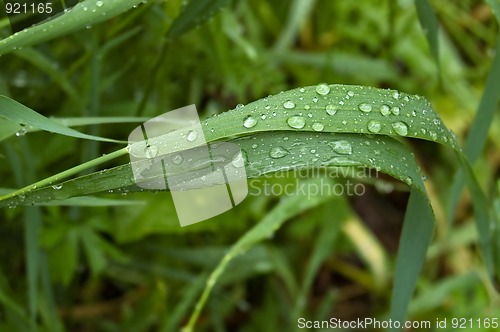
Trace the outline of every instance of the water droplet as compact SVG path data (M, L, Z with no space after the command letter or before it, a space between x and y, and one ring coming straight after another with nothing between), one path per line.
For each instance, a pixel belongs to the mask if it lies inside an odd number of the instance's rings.
M253 117L250 115L244 119L243 126L246 128L250 128L254 127L257 123L257 120Z
M406 136L408 133L408 126L403 122L394 122L393 124L392 122L392 127L397 134L402 136Z
M262 114L261 117L262 120L265 120L267 116L264 114Z
M103 1L97 1L96 4L97 7L102 7L103 5Z
M312 129L315 131L323 131L324 127L325 126L321 123L317 122L312 125Z
M321 95L327 95L330 91L330 87L325 83L321 83L316 86L316 92Z
M398 91L394 91L392 94L392 97L397 100L398 98L399 100L399 92Z
M55 184L57 185L53 185L52 188L56 190L60 190L61 189L63 185L61 184Z
M305 110L309 110L310 108L310 106L306 104L304 107Z
M353 97L354 96L354 92L352 91L348 91L347 94L349 97Z
M179 153L180 154L175 154L172 158L172 162L177 165L181 164L183 162L183 158L181 154Z
M296 106L294 102L290 100L288 100L283 103L283 107L286 109L292 109L296 107L294 106Z
M303 93L304 91L305 93L305 87L304 89L303 87L299 89L299 92Z
M378 150L374 150L374 154L378 156L382 153Z
M337 106L330 104L328 104L325 108L327 113L330 115L335 115L337 111Z
M253 144L252 147L254 149L255 149L259 146L257 144Z
M395 115L399 115L400 113L400 108L396 106L395 106L391 108L391 113Z
M240 104L242 103L236 105L236 109L240 109L244 107L244 104Z
M338 141L334 141L327 144L332 148L332 150L335 152L342 155L348 155L352 154L352 147L350 143L348 141L344 140L340 140Z
M366 103L363 103L358 106L358 107L360 111L368 113L369 112L371 112L372 108L372 106Z
M197 139L198 135L197 131L191 130L187 133L187 140L191 142L195 141Z
M317 97L313 97L312 100L314 103L317 103L319 99Z
M437 135L436 132L432 131L430 131L429 134L431 136L432 140L436 140L437 139Z
M265 108L267 110L269 110L271 108L270 105L266 105Z
M371 120L370 122L369 120L367 127L369 131L373 133L377 133L380 132L381 128L381 124L380 122L375 120Z
M231 162L234 167L239 168L243 167L245 165L245 161L242 153L238 153L233 159L232 162Z
M289 154L289 151L282 147L278 146L279 147L273 147L270 151L270 157L276 159L282 158Z
M289 126L293 128L300 129L304 127L305 125L305 120L303 117L299 116L293 116L289 118L288 118L287 122Z
M413 184L412 183L412 180L409 176L405 178L405 182L409 185Z
M27 130L25 126L23 126L14 134L18 137L23 136L26 134Z
M381 105L379 109L380 113L384 116L388 116L390 113L390 107L387 105Z
M145 152L146 157L150 159L154 158L158 153L158 147L156 146L147 146Z

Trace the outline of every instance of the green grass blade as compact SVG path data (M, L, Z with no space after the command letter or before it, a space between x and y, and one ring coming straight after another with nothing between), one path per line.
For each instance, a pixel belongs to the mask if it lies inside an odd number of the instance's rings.
M486 0L486 2L490 7L496 18L499 24L500 24L500 2L497 0Z
M65 200L58 200L50 201L42 203L36 203L33 205L44 206L69 206L92 207L104 207L115 206L138 205L143 205L146 203L143 201L130 200L118 199L111 199L99 197L87 196L81 197L75 197L69 198Z
M315 6L316 2L315 0L304 1L302 0L295 0L291 2L286 24L275 46L275 50L283 50L288 48L292 43L294 38L298 32L307 17Z
M430 48L431 53L439 68L439 55L438 32L438 19L433 9L428 0L415 0L415 3L419 20Z
M402 322L405 320L407 309L419 275L425 261L427 250L433 235L434 227L434 216L429 202L426 196L417 190L412 189L410 195L406 211L396 262L394 283L391 301L390 318L394 321Z
M204 290L186 326L183 331L194 331L194 326L199 315L207 300L212 289L225 270L230 261L243 252L249 249L256 244L268 238L278 229L282 226L284 222L301 212L305 211L331 199L331 197L326 195L322 196L309 197L306 200L304 195L301 194L287 197L262 220L235 243L223 258L219 264L209 277Z
M202 274L193 282L187 285L182 298L179 303L175 307L173 312L167 314L163 323L163 327L158 330L166 332L174 332L179 330L179 327L183 319L187 316L188 312L191 307L195 302L200 293L202 292L207 276L206 274Z
M171 40L179 37L190 30L208 20L220 10L230 4L234 0L192 0L183 8L182 12L175 20L172 24L167 34L167 38Z
M347 134L334 134L325 133L310 137L307 133L295 132L273 132L257 134L243 138L230 140L240 146L246 155L248 177L252 178L282 170L288 170L315 167L344 166L352 166L356 165L375 168L413 186L424 194L425 189L416 163L413 156L404 144L389 137L381 136L374 136L369 141L363 135ZM130 191L141 190L135 186L129 163L121 166L83 176L60 183L56 186L42 186L23 192L0 197L0 207L7 206L28 205L56 200L65 200L71 197L82 196L123 188ZM331 146L332 142L345 141L353 147L351 155L347 158L332 151ZM287 156L276 160L270 157L269 151L277 146L290 152ZM300 163L293 163L295 156L302 155L304 151L315 150L317 154L324 155L322 159L317 158L315 154L309 153L303 156Z
M0 117L16 123L63 135L84 139L94 140L108 142L121 143L122 141L110 139L82 133L67 127L50 119L7 97L0 95Z
M349 212L347 208L347 202L343 199L334 199L329 205L326 211L328 212L328 217L325 217L320 233L313 250L312 257L307 267L302 285L297 299L292 317L303 317L302 312L306 304L307 296L314 279L322 264L328 257L331 257L334 245L340 229L340 225L344 218L347 218Z
M29 304L29 313L33 321L36 321L38 298L38 288L39 256L39 231L41 224L41 212L39 207L26 207L24 211L24 237L26 249L26 260L28 284Z
M84 28L89 25L94 25L103 21L108 20L128 10L142 2L142 0L86 0L77 4L67 12L57 17L44 22L16 33L0 41L0 55L10 52L18 48L34 45L65 35Z
M464 146L464 153L470 163L475 163L479 157L486 143L489 131L494 115L498 108L498 104L500 100L500 94L497 89L500 85L500 35L497 39L496 51L481 100L477 110L475 118L472 124ZM451 224L454 217L456 208L466 181L463 168L460 168L455 175L450 191L450 198L448 206L448 223Z
M50 120L67 127L110 124L125 123L137 123L144 122L150 119L145 117L90 117L68 118L57 118L51 117ZM26 130L26 133L41 131L42 129L34 127L27 128L8 120L0 118L0 142L14 135L21 130Z

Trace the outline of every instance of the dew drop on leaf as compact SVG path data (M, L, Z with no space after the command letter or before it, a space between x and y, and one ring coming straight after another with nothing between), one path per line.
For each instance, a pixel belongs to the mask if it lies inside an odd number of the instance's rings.
M330 104L329 104L325 107L325 111L326 109L327 114L331 115L335 115L337 111L337 106Z
M368 113L369 112L371 112L372 108L372 106L366 103L363 103L358 106L358 107L360 111Z
M406 136L408 133L408 126L403 122L394 122L393 124L392 122L392 127L397 134L402 136Z
M399 115L400 113L400 108L396 106L395 106L391 108L391 113L395 115Z
M387 105L381 105L379 109L380 113L384 116L388 116L390 113L390 107Z
M177 165L181 164L183 161L183 156L179 153L177 154L175 154L172 158L172 162Z
M273 147L270 151L270 156L271 158L276 159L282 158L289 154L289 151L282 147L278 146L279 147Z
M198 135L197 131L191 130L187 133L187 140L191 142L195 141L197 139Z
M150 159L155 158L158 153L158 147L153 145L154 146L147 146L145 152L146 157Z
M380 132L381 128L381 124L380 122L375 120L371 120L370 122L369 120L367 127L369 131L373 133L377 133Z
M323 124L319 122L315 122L312 126L312 129L315 131L323 131L324 127L324 125Z
M250 128L254 127L257 123L257 120L253 117L250 115L244 119L243 126L246 128Z
M283 107L286 109L292 109L296 107L294 106L296 106L294 102L290 100L288 100L283 103Z
M304 127L306 122L304 118L300 116L293 116L289 118L288 118L287 122L289 126L296 129L300 129Z
M25 126L22 127L22 128L18 130L15 134L17 137L24 136L26 134L27 130Z
M231 162L234 167L239 168L243 167L245 163L245 161L242 153L238 153L233 159L232 162Z
M330 91L330 87L325 83L321 83L316 86L316 92L321 95L327 95Z
M338 140L340 141L334 141L327 144L332 148L332 150L335 152L342 155L348 155L352 154L352 148L351 144L347 141L343 140Z

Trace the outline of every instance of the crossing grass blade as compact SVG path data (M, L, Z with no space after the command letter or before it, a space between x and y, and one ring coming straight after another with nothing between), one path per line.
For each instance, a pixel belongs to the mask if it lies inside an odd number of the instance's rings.
M500 2L497 0L486 0L486 2L490 7L496 18L499 24L500 24Z
M474 120L472 124L464 146L464 153L470 163L473 164L477 161L486 143L488 137L488 133L495 113L498 109L500 100L500 94L497 87L500 86L500 35L497 39L496 51L482 97L481 98ZM455 175L450 191L450 200L448 206L448 224L452 223L456 207L466 181L464 171L461 167Z
M187 332L193 331L196 322L215 284L222 275L230 262L236 257L256 244L271 236L276 230L280 228L285 221L299 213L305 211L331 199L331 197L327 195L304 198L307 196L301 194L289 197L286 197L277 207L270 211L263 220L251 229L233 245L229 251L224 256L221 261L211 274L208 279L202 294L196 305L194 310L187 324L182 331ZM318 181L318 178L310 181Z
M439 55L438 32L438 20L437 16L428 0L415 0L415 3L419 20L430 48L431 53L433 57L437 64L439 63Z
M171 40L175 39L211 18L214 15L223 8L229 5L233 0L191 0L183 9L181 13L172 24L167 34L167 38Z
M202 124L205 137L208 142L224 140L239 144L245 156L245 166L249 178L284 170L319 167L346 166L359 166L373 169L388 174L410 186L411 193L397 261L391 317L399 320L403 319L420 271L425 261L427 247L432 236L434 219L418 166L411 151L401 140L406 137L428 140L442 144L455 150L466 171L468 184L480 199L482 193L466 160L452 132L446 128L427 100L423 97L410 95L394 90L375 89L370 87L320 84L315 86L291 90L250 103L206 120ZM141 190L134 184L129 163L118 167L62 182L64 178L75 174L77 170L69 170L42 181L36 189L31 187L0 197L0 206L18 206L83 196L111 190L127 192ZM299 194L288 199L300 202L284 209L279 207L244 236L230 251L231 255L225 257L213 273L189 323L191 329L213 286L229 261L241 250L262 240L281 226L284 221L303 209L311 208L328 197L312 197L310 202L301 198ZM158 155L182 151L186 133L173 132L149 138L149 144L158 147ZM144 153L138 144L132 144L105 157L87 163L92 166L130 152L139 156ZM482 210L486 201L481 203L475 198L474 205L478 227L482 229L489 224L488 216ZM490 245L489 236L480 230L481 243L487 259ZM281 152L280 158L273 157L273 151L279 148ZM88 165L81 165L76 168L79 172ZM56 178L59 185L51 187Z
M85 0L77 4L68 11L59 16L39 24L16 33L0 41L0 56L19 48L42 43L49 40L63 36L84 28L89 25L93 25L112 18L128 10L141 3L144 0Z
M123 143L122 141L110 139L82 133L67 127L40 114L19 103L16 101L5 96L0 96L0 117L19 125L31 127L59 134L79 138L106 142Z

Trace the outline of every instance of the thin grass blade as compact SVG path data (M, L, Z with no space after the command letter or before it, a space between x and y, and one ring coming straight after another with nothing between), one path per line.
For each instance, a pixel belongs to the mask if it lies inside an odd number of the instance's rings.
M39 44L52 39L57 38L84 28L89 25L94 25L103 21L108 20L128 10L141 3L143 0L86 0L77 4L67 12L59 16L39 24L16 33L0 41L0 55L10 52L18 48Z
M34 111L12 99L0 95L0 117L15 123L63 135L84 139L94 140L106 142L122 143L122 141L110 139L82 133L67 127L44 116Z

